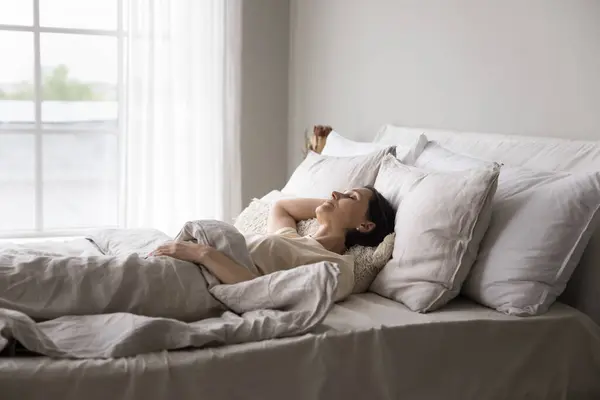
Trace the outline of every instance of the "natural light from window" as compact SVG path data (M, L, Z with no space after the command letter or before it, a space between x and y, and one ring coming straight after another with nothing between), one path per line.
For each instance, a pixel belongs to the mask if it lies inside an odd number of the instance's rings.
M0 0L0 53L3 59L0 63L0 237L71 235L82 229L119 225L119 154L123 117L119 101L123 85L122 50L122 28L119 23L121 0Z

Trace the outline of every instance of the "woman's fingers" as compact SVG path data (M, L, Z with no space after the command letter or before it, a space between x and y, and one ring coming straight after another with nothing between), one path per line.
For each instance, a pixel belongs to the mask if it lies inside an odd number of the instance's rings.
M170 244L163 244L150 253L150 256L154 256L167 255L171 253L172 253L172 245Z
M156 247L158 248L154 251L163 251L170 250L174 249L175 243L173 242L169 242Z
M170 242L160 246L155 250L148 255L151 256L168 256L184 260L195 262L200 255L206 252L209 247L197 244L186 243L176 242Z

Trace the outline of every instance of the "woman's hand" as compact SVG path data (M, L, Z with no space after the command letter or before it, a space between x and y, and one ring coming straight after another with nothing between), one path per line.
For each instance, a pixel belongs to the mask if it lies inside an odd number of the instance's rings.
M185 242L169 242L160 246L149 255L154 256L167 256L182 260L200 264L205 257L209 253L214 249L209 246L195 243Z
M187 242L169 242L160 246L149 255L152 256L169 256L181 260L201 264L209 270L221 283L230 284L238 283L252 279L256 277L253 273L246 268L238 264L227 256L219 251L209 246Z

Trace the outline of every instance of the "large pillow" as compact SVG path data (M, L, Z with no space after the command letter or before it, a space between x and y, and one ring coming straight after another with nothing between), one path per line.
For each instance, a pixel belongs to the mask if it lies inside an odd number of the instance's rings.
M463 293L475 301L511 315L535 315L545 312L563 291L581 256L597 223L600 200L600 173L582 173L548 172L505 166L502 170L492 208L492 221L480 248L479 255L463 288ZM473 160L455 153L453 157L436 157L426 149L423 153L425 163L419 157L416 162L417 166L433 168L437 170L455 170L469 164Z
M374 186L397 207L395 225L395 240L392 258L378 275L372 284L370 290L388 298L401 302L414 311L426 312L438 309L457 295L475 260L480 243L489 224L491 212L491 200L496 189L499 168L498 164L478 169L449 173L430 172L403 164L393 157L385 156Z
M383 143L369 142L360 142L349 139L343 136L336 131L332 131L327 137L327 141L321 153L323 155L345 157L363 155L384 149L389 146ZM417 135L411 142L400 145L395 145L396 157L407 164L412 164L416 159L427 143L427 138L423 135Z
M306 157L296 169L285 186L281 191L285 194L295 195L310 198L328 198L334 190L341 191L364 186L373 185L383 157L394 149L387 148L365 155L349 157L335 157L322 155L314 152L309 152Z
M354 284L353 293L361 293L367 290L375 277L391 258L394 242L395 235L393 234L387 236L381 244L376 247L354 246L345 253L354 256ZM275 201L279 198L284 198L285 196L278 192L272 192L267 195L267 199L254 199L250 204L236 219L234 225L241 232L245 234L255 233L258 234L267 234L267 221L270 210ZM303 236L315 233L319 225L316 219L309 219L311 220L301 221L298 225L298 233Z

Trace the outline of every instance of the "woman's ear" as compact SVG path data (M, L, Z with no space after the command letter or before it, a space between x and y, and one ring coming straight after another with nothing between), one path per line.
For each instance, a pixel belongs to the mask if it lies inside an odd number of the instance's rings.
M361 223L357 229L358 231L362 233L366 233L370 232L375 228L376 224L370 221L366 221L368 222Z

